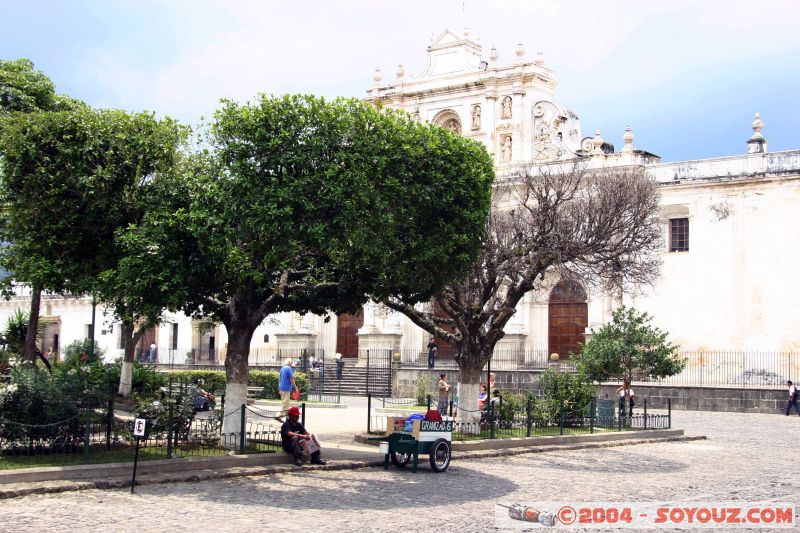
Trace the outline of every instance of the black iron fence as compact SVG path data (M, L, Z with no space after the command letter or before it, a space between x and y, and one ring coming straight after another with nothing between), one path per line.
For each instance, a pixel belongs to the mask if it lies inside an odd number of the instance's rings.
M272 410L243 405L223 416L236 418L237 432L222 433L223 419L222 410L195 413L191 407L185 408L168 396L152 403L145 412L134 415L116 410L112 399L105 408L86 408L71 418L43 425L26 424L0 417L0 470L32 467L133 461L135 442L133 431L134 416L145 417L147 421L145 435L140 441L139 460L165 459L176 457L225 455L232 451L236 453L272 453L281 451L279 423L273 421L280 411L277 407ZM301 404L302 419L305 419L305 404Z
M640 407L622 409L614 400L593 399L589 404L582 406L571 405L566 402L558 402L529 395L521 398L508 397L505 401L502 396L495 401L489 401L483 409L467 410L449 401L447 412L442 414L454 418L453 440L491 439L590 433L616 431L667 429L672 427L671 399L656 399L654 404L645 399ZM379 398L368 395L367 433L382 433L386 431L387 418L391 416L404 418L415 413L424 413L437 403L430 396L426 397L425 404L420 405L417 399Z

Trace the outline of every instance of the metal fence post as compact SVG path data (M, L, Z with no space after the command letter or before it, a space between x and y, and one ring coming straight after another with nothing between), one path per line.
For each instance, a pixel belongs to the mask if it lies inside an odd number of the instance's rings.
M367 421L367 434L371 433L371 394L368 393L367 396L368 403L367 416L368 420Z
M644 427L644 429L647 429L647 404L647 400L646 398L643 402Z
M590 402L590 433L594 434L595 419L596 399L592 398Z
M449 416L452 417L453 415L453 402L451 399L449 402Z
M245 450L245 440L246 418L246 404L242 404L240 409L241 409L240 435L239 453L243 454Z
M388 359L387 364L388 364L387 383L387 394L391 397L393 396L392 391L392 377L394 370L392 363L392 357L391 350L387 350L387 355Z
M89 464L89 449L91 417L91 412L87 405L86 410L85 430L84 439L84 464Z
M560 435L564 435L564 404L562 399L559 406L559 425Z
M111 439L113 427L114 411L114 397L112 393L108 401L107 408L106 433L106 448L109 449L111 448Z
M668 414L668 429L671 429L671 398L667 398Z
M493 439L495 438L495 418L494 403L490 401L490 438Z
M528 394L527 398L526 413L526 436L529 437L531 436L532 426L532 396Z
M427 398L427 410L430 411L431 409L431 397L428 393Z
M306 403L304 402L302 403L301 404L301 422L305 428L306 422Z
M173 452L173 421L174 407L171 401L170 402L168 410L167 441L167 459L172 458Z

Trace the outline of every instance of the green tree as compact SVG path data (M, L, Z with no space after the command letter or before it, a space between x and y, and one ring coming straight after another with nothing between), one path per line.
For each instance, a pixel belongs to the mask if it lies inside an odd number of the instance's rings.
M678 347L667 341L668 334L650 324L652 317L646 313L640 313L634 308L622 306L614 311L612 321L599 329L584 346L578 359L578 368L592 380L598 382L621 380L626 387L635 379L641 380L658 379L674 375L682 371L685 365L685 361L677 357Z
M43 73L35 69L31 61L25 58L16 60L0 60L0 132L6 122L15 115L21 113L33 113L86 108L84 103L66 96L56 94L53 82ZM32 285L28 333L22 351L25 361L33 362L38 354L41 358L41 353L37 350L35 332L38 331L39 310L42 286ZM3 245L7 247L15 244L6 235ZM11 289L6 284L6 292Z
M479 249L482 226L488 209L493 176L491 159L481 145L432 126L416 124L404 113L382 111L356 100L337 99L331 102L311 96L260 97L250 104L224 103L203 141L212 148L187 161L184 177L155 190L153 204L162 208L147 213L144 223L127 231L125 269L131 274L130 292L146 299L170 301L170 309L181 309L198 317L209 317L225 324L229 338L226 361L226 409L235 409L246 400L249 348L254 330L270 314L282 311L315 312L355 310L371 295L375 300L392 294L409 303L427 299L449 279L463 274ZM224 432L237 431L234 417L227 417Z
M10 114L14 112L22 112L26 113L43 110L47 111L56 109L58 99L55 92L55 86L48 76L42 72L35 70L32 62L25 58L14 60L0 60L0 114Z
M154 306L142 304L135 311L125 305L125 297L115 290L114 274L120 251L115 241L116 232L141 218L147 207L143 202L142 190L158 176L171 170L178 156L177 150L185 135L185 130L169 119L159 120L149 113L132 114L114 110L92 110L82 105L68 111L16 113L6 119L0 135L0 198L4 211L0 237L12 245L0 249L0 266L13 273L14 280L32 285L31 329L36 330L39 296L42 289L76 294L93 293L111 305L123 321L134 321L144 309L150 317ZM27 360L33 360L33 347L24 353Z

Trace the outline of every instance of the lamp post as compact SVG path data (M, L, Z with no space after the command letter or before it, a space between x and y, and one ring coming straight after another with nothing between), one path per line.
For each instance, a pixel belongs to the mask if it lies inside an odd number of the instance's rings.
M95 342L96 312L96 302L94 292L92 295L92 312L91 333L90 348L89 361L94 361L95 355Z

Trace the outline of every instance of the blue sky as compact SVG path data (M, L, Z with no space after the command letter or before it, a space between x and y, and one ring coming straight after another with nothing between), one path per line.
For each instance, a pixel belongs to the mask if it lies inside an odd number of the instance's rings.
M195 125L201 116L209 117L222 97L244 100L258 93L310 92L327 96L364 96L376 65L381 67L386 82L400 62L410 74L423 72L429 38L447 28L479 35L485 52L495 44L500 54L499 64L511 63L517 43L524 43L529 59L540 50L560 81L556 100L580 114L584 136L600 128L605 139L620 147L625 125L632 125L636 147L659 154L667 161L744 153L754 111L762 113L770 151L800 148L800 30L800 2L793 0L685 0L655 1L455 0L385 2L308 0L304 2L227 0L68 1L0 0L0 58L28 57L54 80L58 91L84 100L94 106L156 111Z

